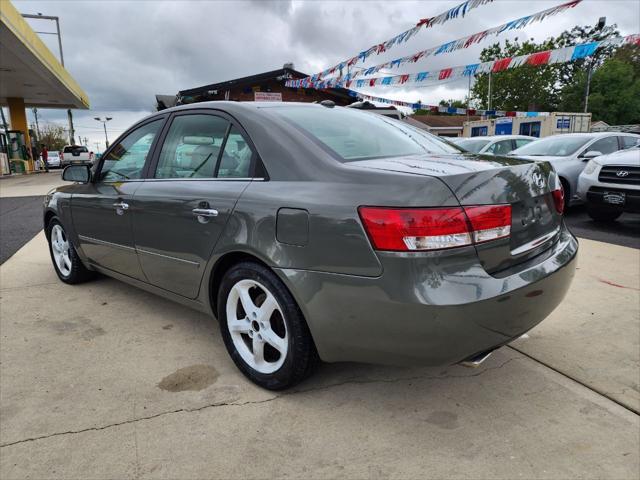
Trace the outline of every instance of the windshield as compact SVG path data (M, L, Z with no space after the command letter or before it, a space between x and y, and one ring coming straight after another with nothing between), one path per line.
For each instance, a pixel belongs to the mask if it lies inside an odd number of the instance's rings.
M585 137L581 136L577 137L563 136L560 135L546 138L532 142L511 152L511 155L549 156L567 156L572 155L592 139L591 137Z
M350 161L374 158L414 155L429 153L447 154L460 153L456 147L424 131L410 126L403 122L379 115L340 107L330 108L308 105L310 106L287 106L269 107L270 110L296 126L331 150L341 161Z
M491 142L490 140L484 139L466 139L457 142L457 145L466 150L473 153L479 153L481 149Z

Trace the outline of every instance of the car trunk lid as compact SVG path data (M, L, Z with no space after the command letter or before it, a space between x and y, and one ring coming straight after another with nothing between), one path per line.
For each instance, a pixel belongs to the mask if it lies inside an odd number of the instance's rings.
M502 157L456 154L452 155L430 155L364 160L349 162L352 167L370 168L439 178L450 188L462 206L510 204L512 211L511 237L475 245L484 269L491 273L497 273L529 259L547 249L553 242L559 232L562 219L555 207L552 191L559 187L557 176L548 162L534 162L511 157ZM427 198L424 206L431 206Z

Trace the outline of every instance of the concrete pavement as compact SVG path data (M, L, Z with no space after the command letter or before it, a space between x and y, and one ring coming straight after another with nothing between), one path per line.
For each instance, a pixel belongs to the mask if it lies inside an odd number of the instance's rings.
M0 198L34 196L38 195L42 196L52 189L68 182L62 181L61 176L62 170L58 169L45 173L22 175L0 178Z
M637 478L640 474L640 423L637 411L638 377L640 372L638 290L638 251L584 240L576 280L565 303L515 348L501 348L480 369L448 368L397 368L350 364L323 365L317 375L292 391L277 393L261 390L244 379L228 358L213 319L106 277L77 287L59 283L50 264L43 234L38 235L0 268L0 478L260 478L271 477L346 478L379 477L414 478Z

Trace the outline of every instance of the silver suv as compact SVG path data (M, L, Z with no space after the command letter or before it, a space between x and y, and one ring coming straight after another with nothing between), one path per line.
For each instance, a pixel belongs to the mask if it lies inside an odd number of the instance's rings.
M618 218L623 212L640 213L640 147L635 147L630 149L599 157L589 161L579 178L577 195L581 200L586 202L587 210L590 217L597 221L612 221Z

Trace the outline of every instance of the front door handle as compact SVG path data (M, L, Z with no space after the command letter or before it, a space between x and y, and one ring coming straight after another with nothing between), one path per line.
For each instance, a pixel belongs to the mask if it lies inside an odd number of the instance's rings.
M195 208L191 211L197 218L199 222L204 224L209 222L210 218L217 217L219 212L215 209L199 208Z
M125 211L129 209L129 204L126 203L122 201L121 201L113 204L113 205L116 209L116 214L119 215L123 215Z

